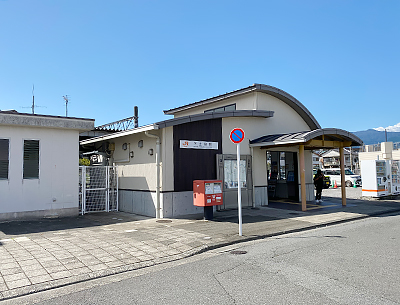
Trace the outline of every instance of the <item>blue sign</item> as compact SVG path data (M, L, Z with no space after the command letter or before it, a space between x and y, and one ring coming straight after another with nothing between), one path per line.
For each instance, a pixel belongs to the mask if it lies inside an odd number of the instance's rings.
M230 134L230 138L233 143L237 144L243 141L244 137L245 137L245 133L244 133L243 129L239 128L236 128L232 130Z

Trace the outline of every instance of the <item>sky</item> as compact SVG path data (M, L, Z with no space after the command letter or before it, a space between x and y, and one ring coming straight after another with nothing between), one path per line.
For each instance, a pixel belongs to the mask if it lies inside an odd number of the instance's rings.
M353 131L392 126L400 127L399 73L400 69L400 1L338 0L253 1L219 0L162 1L146 0L139 1L43 0L0 0L0 110L14 109L20 112L31 112L33 86L37 114L65 116L66 112L63 96L68 95L68 116L94 119L97 126L132 116L135 105L139 107L139 126L173 118L162 111L250 86L255 83L270 85L285 91L300 101L314 116L323 128L337 128Z

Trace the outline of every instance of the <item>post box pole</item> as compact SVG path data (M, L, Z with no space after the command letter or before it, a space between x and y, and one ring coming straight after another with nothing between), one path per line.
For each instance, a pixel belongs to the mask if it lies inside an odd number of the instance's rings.
M238 209L239 227L239 236L242 236L242 215L241 198L241 194L240 175L240 143L238 143L237 146L237 171L238 189Z

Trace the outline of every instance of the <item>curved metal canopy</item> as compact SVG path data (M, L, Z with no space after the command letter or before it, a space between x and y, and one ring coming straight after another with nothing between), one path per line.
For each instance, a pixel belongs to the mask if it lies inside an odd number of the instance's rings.
M310 131L306 131L291 133L267 135L250 141L250 147L257 147L268 148L276 146L286 146L305 145L306 149L332 148L356 146L363 146L363 141L352 133L341 129L329 128L324 129L318 129Z

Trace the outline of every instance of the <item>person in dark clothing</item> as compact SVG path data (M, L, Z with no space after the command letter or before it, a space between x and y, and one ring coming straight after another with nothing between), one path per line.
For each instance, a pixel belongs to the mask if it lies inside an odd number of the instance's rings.
M318 169L316 174L314 177L314 184L316 188L316 201L317 203L322 202L321 196L322 194L323 185L324 181L324 176L321 171L322 170Z

